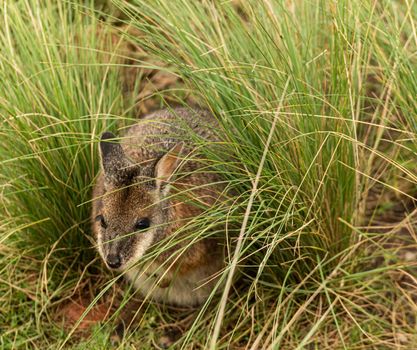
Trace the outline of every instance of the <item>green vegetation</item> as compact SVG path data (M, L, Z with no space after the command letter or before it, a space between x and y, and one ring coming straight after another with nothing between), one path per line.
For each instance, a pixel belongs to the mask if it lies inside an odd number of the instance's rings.
M88 225L91 189L98 168L96 139L104 129L117 129L133 122L137 108L145 99L135 99L147 78L141 73L152 68L163 70L183 83L146 97L163 104L173 98L186 104L189 98L211 110L220 122L224 141L219 152L205 152L217 171L222 173L236 199L231 207L215 207L192 223L196 240L222 224L228 227L230 259L222 277L225 283L178 343L184 348L358 349L367 348L410 348L417 343L416 318L416 254L415 216L406 212L414 209L417 179L415 173L417 117L417 6L412 0L382 1L260 1L114 0L110 8L43 0L27 0L15 2L0 1L0 181L2 210L0 217L0 348L107 348L113 320L96 325L83 340L74 328L63 327L58 315L72 297L86 294L92 308L115 297L120 302L120 289L98 259ZM176 321L162 306L149 305L139 325L140 332L131 332L121 347L151 348L164 324ZM137 68L133 90L126 93L124 78L133 64ZM124 50L126 41L144 50L146 56ZM391 212L404 201L400 214L393 218ZM239 274L238 282L228 283Z
M1 11L0 55L1 173L1 292L1 348L32 346L47 339L53 343L63 336L55 331L45 335L52 326L49 311L70 296L78 281L84 281L93 270L87 268L95 257L93 243L89 241L89 204L91 183L97 171L95 142L96 135L114 123L115 116L123 118L125 109L117 70L110 65L112 59L99 52L99 41L106 33L99 33L99 24L90 10L59 4L54 1L22 1L18 2L2 2Z

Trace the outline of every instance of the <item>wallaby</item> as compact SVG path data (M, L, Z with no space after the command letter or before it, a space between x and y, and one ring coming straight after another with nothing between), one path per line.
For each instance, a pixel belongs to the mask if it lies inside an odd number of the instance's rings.
M215 118L207 111L179 108L172 110L162 110L146 116L130 127L119 142L111 132L103 133L100 141L101 169L93 193L92 225L97 241L98 251L109 268L125 272L127 277L143 295L159 302L182 306L196 306L206 301L218 280L218 276L224 265L224 245L220 238L204 238L192 242L186 230L178 231L194 217L202 213L208 207L220 203L224 186L219 176L212 170L208 169L202 156L193 156L196 152L196 138L215 143L219 141L217 133L219 126ZM154 248L162 241L167 241L179 231L181 237L162 252L160 248ZM159 249L157 255L144 264L139 263L146 252L152 253L152 249Z

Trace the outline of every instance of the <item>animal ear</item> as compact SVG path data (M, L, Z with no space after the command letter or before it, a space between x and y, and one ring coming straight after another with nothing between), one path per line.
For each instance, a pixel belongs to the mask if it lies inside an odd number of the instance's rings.
M100 142L100 154L101 152L102 164L104 168L105 166L107 161L110 159L116 154L120 155L123 151L120 144L117 142L116 137L113 133L109 132L104 132L101 137Z
M162 184L169 182L175 170L178 166L181 160L180 155L183 149L183 143L181 142L174 146L173 148L160 158L156 165L155 170L155 175L158 188L162 188Z
M101 137L100 142L101 165L104 173L106 182L116 186L127 184L138 170L126 156L120 144L116 139L116 136L110 132L104 132Z

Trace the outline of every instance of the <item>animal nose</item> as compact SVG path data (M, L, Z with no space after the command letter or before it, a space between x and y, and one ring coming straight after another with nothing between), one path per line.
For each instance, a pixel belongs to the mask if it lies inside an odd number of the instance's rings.
M113 269L116 269L120 267L121 265L121 259L119 254L109 254L107 257L106 261L108 266Z

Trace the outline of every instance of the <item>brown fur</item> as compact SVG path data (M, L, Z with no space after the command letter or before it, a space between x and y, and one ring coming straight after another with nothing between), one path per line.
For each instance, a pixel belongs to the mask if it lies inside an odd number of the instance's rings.
M126 273L143 294L166 303L192 306L201 303L208 297L217 281L215 276L223 267L223 252L222 239L206 238L198 241L183 251L180 257L176 259L176 253L188 245L190 240L184 240L163 251L153 261L140 265L142 255L146 252L151 252L157 243L173 235L182 227L208 207L218 201L224 187L214 183L220 180L219 176L199 170L205 164L196 157L183 161L183 157L194 151L193 134L205 140L214 142L219 141L213 130L219 129L215 119L205 111L192 112L185 109L176 109L173 113L165 110L149 115L130 128L119 144L113 140L114 135L105 132L100 143L103 173L98 178L93 194L92 226L98 240L98 248L104 260L109 262L116 254L121 262L120 270L124 270L134 263L140 263ZM134 233L139 222L142 223L149 219L150 225L149 229ZM175 171L179 166L180 170L177 178ZM187 238L187 232L183 232L182 236Z

